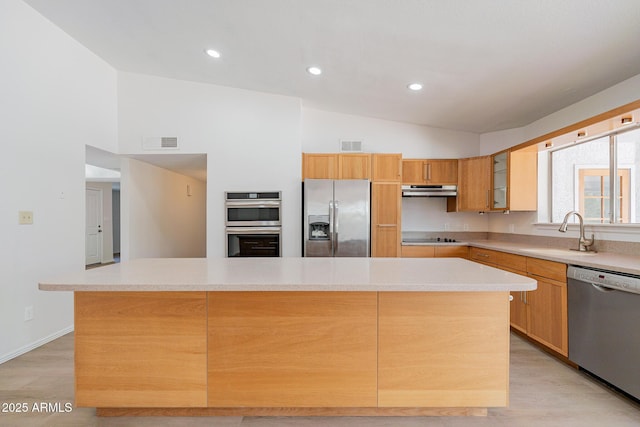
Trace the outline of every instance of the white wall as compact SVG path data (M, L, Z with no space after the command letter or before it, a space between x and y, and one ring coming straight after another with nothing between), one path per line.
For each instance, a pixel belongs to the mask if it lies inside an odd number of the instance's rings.
M116 74L113 69L20 0L3 0L0 4L0 110L2 133L2 156L0 174L3 201L0 207L0 340L0 363L71 330L73 322L72 293L44 292L37 289L38 281L54 275L84 268L85 181L84 177L85 145L89 144L110 151L116 151ZM34 225L18 225L18 210L34 211ZM25 306L34 306L34 320L23 321Z
M127 73L118 73L118 103L120 152L124 154L142 153L141 144L143 136L178 136L180 149L171 153L206 153L208 165L207 180L207 257L224 257L225 244L224 223L224 191L283 191L283 256L300 256L301 234L301 183L300 104L298 99L219 86ZM123 229L123 244L127 232Z
M102 227L102 255L101 262L106 263L113 262L113 255L114 251L113 246L113 220L112 216L113 212L112 203L112 183L108 182L86 182L86 188L92 188L102 190L102 214L103 220Z
M488 214L480 215L475 212L464 212L446 213L446 198L431 198L417 197L415 198L402 198L402 227L403 231L407 232L425 231L423 232L442 232L442 237L447 237L447 232L475 231L486 232L488 227Z
M121 250L122 260L139 258L206 257L206 183L144 162L132 159L122 159L121 168L121 207L122 211L121 224L122 235ZM191 197L187 192L187 186L190 187Z
M448 158L471 157L479 154L479 135L474 133L447 130L411 124L312 109L303 107L301 124L302 152L338 152L340 148L340 140L358 140L363 141L363 151L377 153L403 153L404 158Z

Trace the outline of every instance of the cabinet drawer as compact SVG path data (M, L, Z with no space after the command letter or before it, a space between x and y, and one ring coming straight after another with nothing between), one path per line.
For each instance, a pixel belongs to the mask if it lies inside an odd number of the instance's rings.
M435 246L401 246L401 256L409 258L422 257L434 257L435 253Z
M435 246L435 257L457 257L467 259L469 259L469 248L466 246Z
M566 283L566 271L567 267L566 264L535 258L526 257L526 271L531 274L545 278L547 278L561 282Z
M526 271L526 257L519 255L511 254L503 252L471 247L470 250L470 259L479 261L484 263L488 263L507 268L519 271Z

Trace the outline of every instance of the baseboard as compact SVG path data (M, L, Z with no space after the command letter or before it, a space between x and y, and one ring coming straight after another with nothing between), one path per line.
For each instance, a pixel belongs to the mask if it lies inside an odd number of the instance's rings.
M72 325L65 328L22 347L10 353L0 356L0 364L4 363L10 360L28 352L37 348L73 331L75 327Z

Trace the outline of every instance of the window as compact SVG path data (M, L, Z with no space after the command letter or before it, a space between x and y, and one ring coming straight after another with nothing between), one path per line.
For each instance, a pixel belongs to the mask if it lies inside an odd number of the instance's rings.
M637 174L640 169L640 129L637 129L602 137L561 147L550 152L551 174L550 186L551 200L551 222L561 222L567 212L574 210L580 212L587 223L640 223L640 188L636 182ZM615 177L612 186L610 180Z

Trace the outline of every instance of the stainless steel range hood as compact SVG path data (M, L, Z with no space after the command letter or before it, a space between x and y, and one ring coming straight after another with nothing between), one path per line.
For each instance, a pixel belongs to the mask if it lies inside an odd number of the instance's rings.
M402 185L402 197L453 197L457 196L457 186L453 185Z

